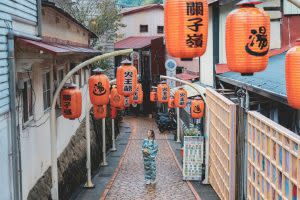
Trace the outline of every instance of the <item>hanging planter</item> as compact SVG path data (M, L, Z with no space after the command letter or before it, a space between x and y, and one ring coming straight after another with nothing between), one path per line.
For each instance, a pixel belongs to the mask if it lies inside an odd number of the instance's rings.
M181 88L179 88L175 93L174 97L174 101L175 107L181 108L185 108L187 103L187 93L185 89Z
M191 117L195 119L199 119L203 117L204 113L204 106L205 108L204 102L200 97L196 97L193 101L192 99L191 107L191 111L190 109L191 115Z
M253 75L253 73L263 71L267 66L269 57L270 37L270 17L267 12L255 7L255 5L261 3L260 1L241 1L238 5L241 7L233 11L227 16L226 23L226 52L228 68L232 71L241 73L243 75Z
M88 81L89 89L90 100L93 105L99 105L97 106L103 105L107 105L109 102L110 91L110 87L109 78L105 75L101 73L104 71L99 68L92 71L96 74L92 76L91 76Z
M174 57L181 58L191 58L198 57L204 54L206 50L207 43L208 25L208 5L206 0L166 0L165 3L164 15L165 25L165 31L166 47L169 54Z
M82 108L82 95L80 89L77 88L76 85L72 84L66 84L61 92L61 105L62 113L65 118L70 119L72 120L80 117L81 116Z
M162 83L158 84L157 89L157 101L161 103L168 103L170 94L170 88L167 84L166 82L160 82Z
M298 39L295 47L291 48L288 52L287 51L285 64L286 70L285 68L286 78L286 87L288 103L290 106L296 109L300 109L300 39Z
M117 90L120 95L127 96L133 95L135 93L137 85L137 69L133 66L129 60L124 60L121 66L117 68L116 78Z

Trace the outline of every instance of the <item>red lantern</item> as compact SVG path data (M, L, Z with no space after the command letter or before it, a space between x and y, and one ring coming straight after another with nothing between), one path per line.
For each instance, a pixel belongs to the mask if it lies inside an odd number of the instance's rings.
M133 96L133 103L137 104L141 104L143 101L143 93L142 86L139 82L137 85L137 88Z
M193 100L192 99L191 108L191 117L195 119L199 119L203 117L204 111L204 102L201 98L197 97Z
M111 107L111 119L116 119L117 115L117 109L115 107Z
M124 105L124 96L123 96L119 94L118 95L117 89L118 88L114 87L111 89L110 100L110 104L111 106L116 108L119 109L123 109Z
M125 108L129 108L130 106L133 102L132 103L133 97L131 96L125 96L124 99L124 106Z
M175 108L175 104L174 99L173 97L170 97L168 103L168 107L169 109L174 108Z
M286 69L286 87L288 103L290 106L296 109L300 109L300 82L299 84L300 78L300 38L297 42L296 46L292 48L287 52L286 57L286 61L285 65Z
M164 82L160 83L157 87L157 98L158 102L164 103L168 103L169 98L170 94L170 88L167 84L166 82Z
M165 12L164 16L165 22L165 31L166 47L169 54L174 57L183 58L191 58L203 55L206 51L208 30L208 5L206 0L165 0Z
M181 108L185 108L187 103L187 94L186 90L182 89L184 88L180 88L175 92L174 99L175 107Z
M270 17L267 12L255 7L254 5L262 2L251 2L247 1L239 4L240 8L231 12L227 17L226 24L226 52L228 67L231 71L239 72L243 75L251 75L255 72L263 71L267 67L269 55L268 55L270 43Z
M94 114L94 118L97 119L102 119L106 118L107 110L107 109L106 105L100 106L98 106L94 105L93 108Z
M121 66L117 68L116 80L118 93L124 96L128 96L133 95L136 90L137 82L137 69L133 66L132 66L130 61L126 60L122 62L122 66Z
M150 93L150 101L153 102L157 101L157 94L155 90L153 89Z
M72 84L66 84L64 88L61 92L61 107L63 116L68 119L72 119L72 120L80 117L81 116L82 108L82 97L80 89L76 88L76 86Z
M94 70L95 74L89 78L89 91L91 103L94 105L107 105L109 102L110 89L110 85L108 77L106 75L102 74L102 70L101 69L98 69Z

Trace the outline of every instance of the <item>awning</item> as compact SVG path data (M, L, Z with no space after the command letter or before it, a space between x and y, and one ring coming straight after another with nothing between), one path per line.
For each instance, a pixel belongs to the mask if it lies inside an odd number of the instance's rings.
M195 80L195 79L199 78L199 76L190 74L188 73L182 73L180 74L176 74L176 78L187 81L191 80Z
M184 86L176 87L171 89L171 93L173 93L173 95L176 91L177 90L182 87L183 88L187 91L188 97L191 97L199 95L195 89L188 85L182 85ZM204 93L205 95L206 91L205 87L204 87L197 83L192 83L194 87L195 86L199 91L201 91L203 95Z
M147 47L151 45L151 41L155 39L162 37L160 36L137 36L135 37L129 37L115 43L115 49L139 49Z
M41 41L27 40L29 39L18 38L17 40L35 48L42 50L51 54L59 55L74 54L82 53L89 54L100 54L100 51L89 48L80 47L68 45L64 45L52 43L50 44Z

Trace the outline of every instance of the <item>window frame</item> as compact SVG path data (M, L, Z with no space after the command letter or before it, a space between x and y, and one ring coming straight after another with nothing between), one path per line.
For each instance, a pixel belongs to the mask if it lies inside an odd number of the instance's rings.
M25 79L23 83L24 85L24 89L22 91L22 120L23 126L25 126L30 123L30 122L34 120L34 111L33 98L32 83L32 79ZM25 122L25 111L24 107L25 103L24 100L25 88L26 90L27 99L26 97L27 113L27 119ZM31 93L31 97L30 100L32 101L29 101L28 95L29 91ZM30 103L31 105L31 112L30 109Z
M157 26L157 34L164 34L164 26L159 26L161 25ZM162 28L162 32L161 29L160 28ZM161 31L161 32L160 33L160 31Z
M140 33L148 33L149 31L149 26L145 24L140 24ZM143 30L143 28L146 28L146 30Z

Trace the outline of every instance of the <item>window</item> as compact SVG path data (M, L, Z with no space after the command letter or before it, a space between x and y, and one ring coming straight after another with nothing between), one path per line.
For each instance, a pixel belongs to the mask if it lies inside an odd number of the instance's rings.
M181 58L181 61L193 61L193 58Z
M148 25L140 25L140 31L141 33L146 32L148 32Z
M64 77L64 69L63 68L58 70L57 71L57 77L58 79L57 80L59 85L61 83Z
M33 113L33 94L31 84L31 80L29 80L24 82L24 88L22 93L23 99L23 123L25 123L32 119Z
M163 34L164 32L164 26L157 26L157 33L159 34Z
M48 73L43 74L43 98L44 110L46 110L50 107L51 101L51 97L50 80L50 72L46 72Z

